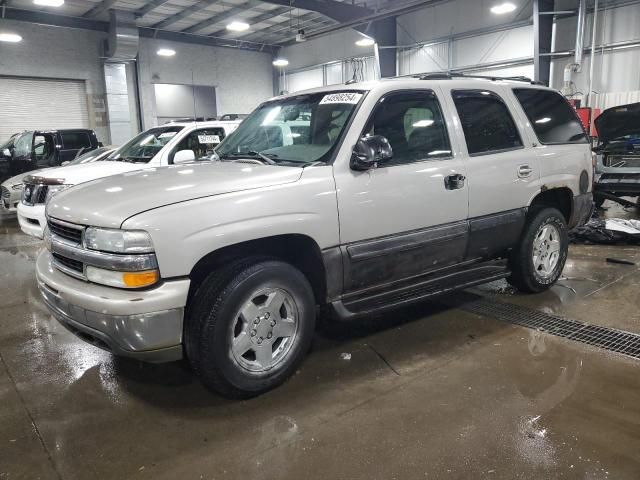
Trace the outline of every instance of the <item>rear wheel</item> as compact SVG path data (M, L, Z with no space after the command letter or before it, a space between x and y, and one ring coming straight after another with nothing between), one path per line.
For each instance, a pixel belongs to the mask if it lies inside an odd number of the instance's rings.
M185 330L185 342L188 358L208 388L230 398L247 398L261 394L284 382L297 368L310 346L315 326L315 302L311 287L305 276L293 266L277 260L263 259L239 261L209 276L195 294L193 306Z
M521 291L534 293L544 291L556 282L562 272L568 253L568 239L566 222L562 214L555 208L544 208L531 216L525 228L520 244L510 259L511 276L507 280Z

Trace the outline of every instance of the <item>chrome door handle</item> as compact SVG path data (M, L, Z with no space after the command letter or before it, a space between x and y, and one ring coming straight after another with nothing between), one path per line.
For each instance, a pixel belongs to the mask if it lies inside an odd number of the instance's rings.
M524 164L526 165L520 165L518 168L518 177L520 178L524 178L529 177L533 173L533 169L528 165Z

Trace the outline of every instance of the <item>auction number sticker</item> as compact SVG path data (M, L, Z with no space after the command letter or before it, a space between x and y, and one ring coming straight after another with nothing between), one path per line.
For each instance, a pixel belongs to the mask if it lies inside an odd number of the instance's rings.
M218 135L198 135L198 140L200 144L215 144L220 143L220 139Z
M335 93L327 95L321 100L320 105L329 104L357 104L363 96L361 93L347 92L343 92L339 93Z

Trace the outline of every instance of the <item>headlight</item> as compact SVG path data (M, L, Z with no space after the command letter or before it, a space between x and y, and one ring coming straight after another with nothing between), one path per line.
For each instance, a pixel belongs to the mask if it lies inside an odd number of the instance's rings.
M159 274L158 269L154 270L130 272L113 271L90 266L86 266L86 273L87 279L92 282L109 286L121 288L143 288L155 284L159 279Z
M23 190L24 185L23 183L19 183L11 186L12 190Z
M153 245L150 235L144 231L131 231L115 229L109 229L90 227L85 230L84 237L85 246L90 249L114 253L153 253Z
M58 193L72 186L73 185L68 185L65 184L61 185L54 185L48 186L45 202L46 203L54 196Z

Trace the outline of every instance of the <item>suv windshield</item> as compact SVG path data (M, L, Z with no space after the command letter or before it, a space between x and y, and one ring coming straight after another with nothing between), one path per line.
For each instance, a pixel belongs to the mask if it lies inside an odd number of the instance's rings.
M351 92L329 92L301 95L265 103L259 107L229 136L218 146L217 153L221 160L232 160L242 158L250 158L270 164L291 164L303 166L318 161L327 162L337 144L356 107L364 96L363 92L349 91Z
M175 126L166 126L153 128L141 133L111 154L106 160L117 161L123 161L137 163L147 163L180 131L185 127Z

